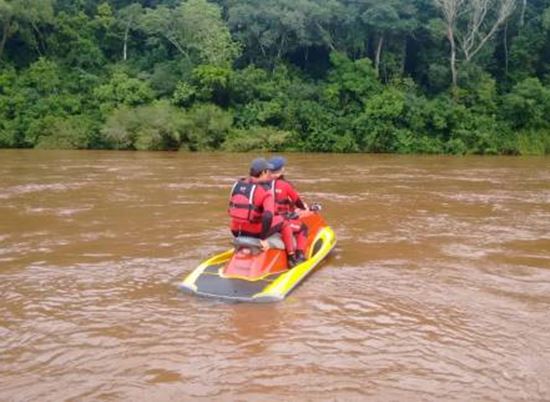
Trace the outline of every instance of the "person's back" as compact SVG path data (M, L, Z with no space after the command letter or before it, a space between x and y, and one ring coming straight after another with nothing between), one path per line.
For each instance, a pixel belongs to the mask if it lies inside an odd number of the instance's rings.
M276 215L281 216L287 221L292 231L296 237L296 241L297 245L296 250L297 262L305 260L305 249L307 241L307 228L293 213L297 208L302 209L307 209L307 205L302 200L300 196L292 184L285 179L284 174L284 167L287 161L282 157L278 156L269 160L269 163L272 167L270 172L272 181L271 188L273 195Z
M250 177L236 182L233 186L231 192L228 212L231 218L230 228L234 236L249 236L261 239L264 248L269 247L264 240L275 233L280 232L289 260L289 265L294 265L294 246L292 236L292 231L287 221L275 213L275 207L273 194L270 188L269 171L272 167L263 158L253 160L250 169Z
M286 163L285 159L281 157L273 157L268 163L272 165L273 169L270 173L271 173L272 182L271 186L274 198L276 214L282 215L294 212L296 208L303 209L307 209L306 205L302 200L299 194L295 188L284 176L284 167Z
M241 234L254 237L262 234L271 226L271 222L275 212L273 197L271 192L267 189L268 185L265 180L253 177L238 180L233 186L231 191L228 212L231 218L230 227L232 231L237 236Z
M297 208L302 209L306 209L306 207L298 193L292 184L283 176L282 176L277 179L273 180L273 182L275 209L276 213L281 215L294 212Z

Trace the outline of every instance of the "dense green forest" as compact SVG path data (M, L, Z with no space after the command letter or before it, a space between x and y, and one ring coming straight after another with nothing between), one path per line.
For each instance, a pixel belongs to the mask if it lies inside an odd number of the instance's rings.
M279 151L516 154L550 154L550 0L161 0L0 0L0 147L29 148L175 150Z

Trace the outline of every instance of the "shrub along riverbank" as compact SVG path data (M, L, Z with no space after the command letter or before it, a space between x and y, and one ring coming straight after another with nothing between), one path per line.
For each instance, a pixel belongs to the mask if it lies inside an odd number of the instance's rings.
M464 1L461 15L451 25L440 0L403 0L352 2L341 0L240 0L132 1L0 0L0 73L0 147L20 147L83 149L183 150L361 152L479 154L550 154L550 1L492 0L492 7L505 13L487 13L476 34L468 32L478 2ZM453 65L448 30L449 25L457 32L457 62ZM508 2L515 6L506 15L504 7Z

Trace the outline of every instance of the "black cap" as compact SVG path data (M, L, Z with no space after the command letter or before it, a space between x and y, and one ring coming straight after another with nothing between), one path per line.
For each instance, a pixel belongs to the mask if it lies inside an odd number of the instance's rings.
M263 158L256 158L258 159L254 159L250 165L250 175L253 176L257 177L258 176L264 171L273 169L273 166L267 162L267 160Z

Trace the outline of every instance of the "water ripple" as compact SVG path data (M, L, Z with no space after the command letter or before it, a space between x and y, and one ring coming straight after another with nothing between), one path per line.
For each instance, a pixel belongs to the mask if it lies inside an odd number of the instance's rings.
M334 254L282 303L269 305L234 304L186 296L177 291L177 282L204 259L229 247L226 215L227 185L247 167L241 155L134 153L36 153L31 160L8 152L0 169L0 275L0 359L0 399L20 401L99 400L352 400L550 400L550 385L546 373L550 372L550 227L549 168L543 159L398 158L357 155L338 160L339 172L330 168L334 156L289 155L291 176L309 200L320 201L340 240ZM22 160L29 168L22 173L16 168Z

